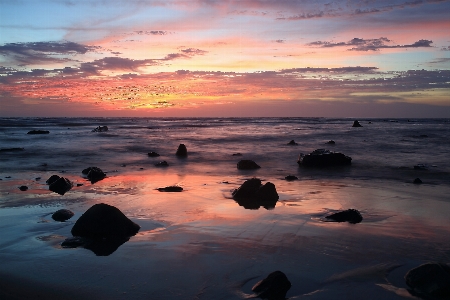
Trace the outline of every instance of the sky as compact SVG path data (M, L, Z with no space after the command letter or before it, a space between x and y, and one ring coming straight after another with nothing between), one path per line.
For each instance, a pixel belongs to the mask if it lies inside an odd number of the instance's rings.
M76 117L80 116L171 117L369 117L391 118L450 117L450 0L327 0L44 0L0 0L0 117Z

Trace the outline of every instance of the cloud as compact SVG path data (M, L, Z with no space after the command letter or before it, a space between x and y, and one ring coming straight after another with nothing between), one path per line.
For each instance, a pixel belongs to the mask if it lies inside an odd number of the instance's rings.
M352 47L347 50L354 51L377 51L381 49L404 48L432 47L431 45L433 42L429 40L422 39L411 44L399 45L387 45L387 43L391 43L392 41L385 37L381 37L377 39L369 39L353 38L352 40L345 42L340 42L318 41L312 42L307 44L307 46L314 46L322 48L341 47Z
M274 41L277 43L283 43L286 41L282 39L279 39Z
M198 55L203 55L209 52L207 51L206 51L199 49L190 48L186 49L183 49L180 51L187 55L191 56Z
M157 60L152 59L136 60L127 58L113 57L107 57L91 62L81 63L79 71L88 74L95 75L99 75L101 71L138 71L140 68L159 64Z
M74 42L65 41L61 42L39 42L17 43L8 43L0 46L0 55L5 56L8 60L23 66L43 63L56 62L73 61L68 57L64 57L64 55L71 56L78 54L84 54L90 51L94 51L101 47L93 46L88 46Z
M166 35L169 33L166 31L157 30L149 31L144 31L140 30L138 31L134 31L136 34L141 35Z

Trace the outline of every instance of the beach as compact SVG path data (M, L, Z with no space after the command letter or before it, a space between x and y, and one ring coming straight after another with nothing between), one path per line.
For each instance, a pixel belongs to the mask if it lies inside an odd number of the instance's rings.
M0 236L0 297L4 299L244 299L252 297L251 287L276 269L284 272L292 285L287 294L287 299L362 299L413 299L404 280L407 271L429 261L450 263L450 201L447 197L450 193L450 123L444 119L407 120L360 119L363 128L352 128L353 119L296 118L238 119L184 119L66 118L40 119L2 118L0 149L24 148L16 151L1 151L0 156ZM142 228L110 255L101 256L81 247L69 249L61 247L78 218L91 206L100 203L112 204ZM279 198L274 208L247 209L232 198L232 192L252 177L275 185ZM297 164L298 155L324 147L353 157L351 166L331 168L305 168ZM363 217L361 224L323 222L326 215L350 208L358 209ZM75 183L71 190L63 195L51 192L45 182L54 173ZM81 173L82 169L94 166L101 168L108 176L92 184ZM72 210L75 216L65 222L53 221L51 214L61 208ZM262 168L254 170L237 170L236 165L240 159L254 159ZM180 143L187 145L188 157L176 158L175 151ZM160 192L158 187L182 186L183 192ZM32 129L49 130L49 134L32 136L25 134ZM98 126L109 126L107 132L91 132ZM168 161L168 167L156 167L156 162ZM286 181L286 175L296 175L298 180ZM157 151L162 156L148 157L150 151ZM413 184L414 178L421 178L423 184ZM24 185L28 187L25 192L17 188ZM330 140L336 141L335 145L325 144ZM287 145L293 139L298 145Z

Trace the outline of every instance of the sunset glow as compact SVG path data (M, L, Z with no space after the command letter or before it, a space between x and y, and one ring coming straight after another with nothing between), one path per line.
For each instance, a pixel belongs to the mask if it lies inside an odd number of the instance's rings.
M445 117L450 115L450 1L324 1L225 0L113 1L1 1L0 17L0 116L282 116Z

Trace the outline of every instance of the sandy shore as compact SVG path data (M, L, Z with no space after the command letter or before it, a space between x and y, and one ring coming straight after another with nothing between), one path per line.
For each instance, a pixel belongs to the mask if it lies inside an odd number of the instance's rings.
M384 182L367 182L355 180L313 180L288 182L280 178L269 178L277 187L280 198L274 210L246 210L230 198L230 192L244 181L247 176L234 176L224 177L168 174L142 171L114 174L93 185L76 176L66 175L69 179L85 184L73 189L63 196L49 192L44 182L32 181L36 174L11 174L11 178L0 180L1 203L0 280L0 299L244 299L250 295L252 285L273 271L282 270L293 284L287 295L293 299L359 299L362 292L370 299L402 299L409 297L403 277L407 270L427 261L450 261L450 244L448 216L450 204L445 197L450 191L447 186L406 184L388 185ZM97 256L86 248L62 249L59 244L70 235L71 228L80 215L92 205L101 202L116 206L126 215L141 226L139 233L108 256ZM321 217L331 212L352 207L359 209L365 219L359 224L321 222ZM50 215L59 208L66 208L75 212L75 217L63 223L53 221ZM161 193L156 188L175 184L182 186L185 190L180 193ZM24 193L17 189L24 181L28 177L30 189Z

